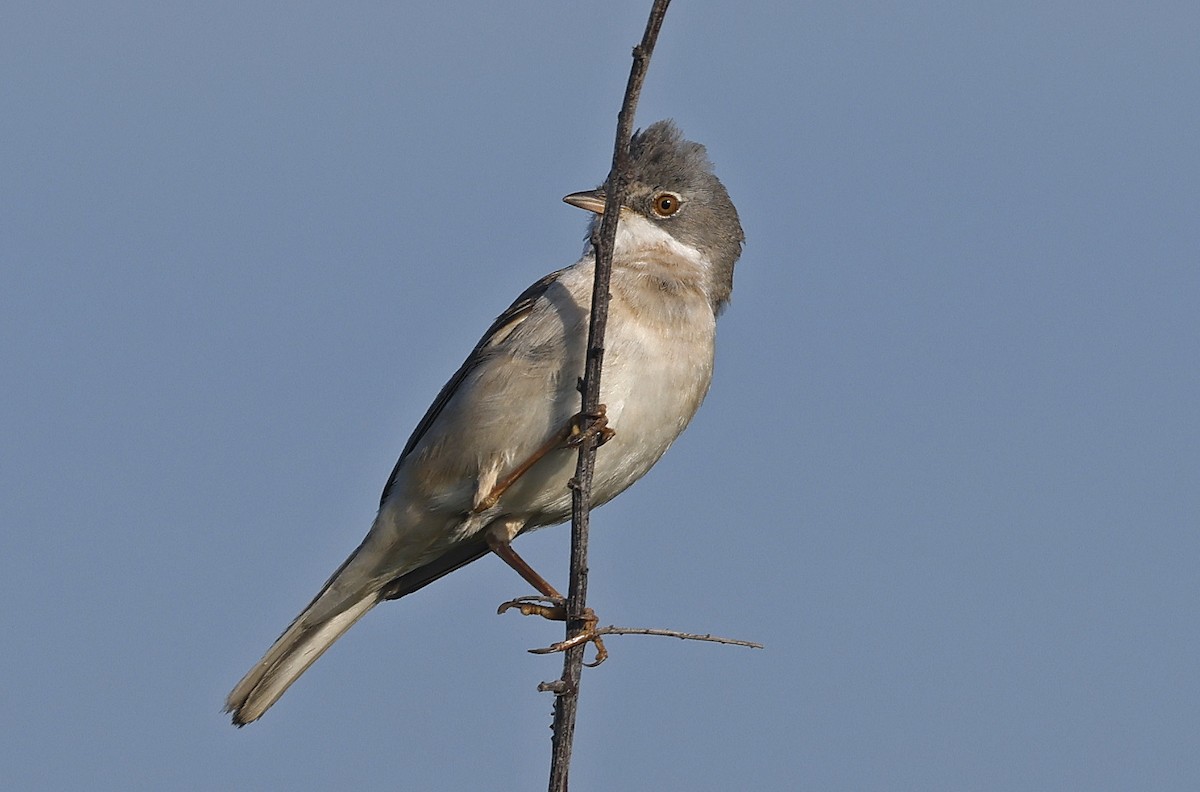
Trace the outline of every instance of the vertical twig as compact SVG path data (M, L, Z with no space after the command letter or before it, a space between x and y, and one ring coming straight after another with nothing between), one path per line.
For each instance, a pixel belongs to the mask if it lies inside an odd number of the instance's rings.
M599 405L600 382L604 353L604 337L608 314L612 254L619 212L629 179L629 150L636 107L652 53L670 0L654 0L642 41L633 51L633 63L618 120L612 168L606 183L606 208L597 233L592 240L596 259L585 370L582 382L582 411L584 415L596 414ZM595 434L586 433L580 446L572 500L571 567L567 608L567 638L572 637L584 629L582 616L586 608L587 556L590 499L597 444ZM565 651L563 674L556 687L549 792L566 792L572 748L585 643Z

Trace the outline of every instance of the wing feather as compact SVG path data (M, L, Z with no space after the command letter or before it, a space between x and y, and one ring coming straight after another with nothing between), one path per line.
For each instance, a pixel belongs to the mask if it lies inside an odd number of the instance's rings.
M516 299L491 325L464 362L444 386L417 425L407 442L382 492L381 505L386 501L396 482L405 459L425 435L457 391L466 377L480 362L483 351L503 341L527 318L537 301L560 276L563 270L559 270L545 276L521 293Z

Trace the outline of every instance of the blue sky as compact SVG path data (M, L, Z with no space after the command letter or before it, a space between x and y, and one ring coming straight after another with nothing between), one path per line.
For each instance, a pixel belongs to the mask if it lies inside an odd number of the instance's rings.
M669 11L637 120L671 117L707 148L741 213L748 241L720 332L716 383L693 426L646 479L593 517L591 602L605 622L719 633L765 642L764 652L650 638L612 638L610 662L585 676L572 789L1195 790L1199 786L1200 358L1200 11L1194 3L678 3ZM238 732L220 712L223 696L361 538L408 431L487 325L528 283L578 257L587 218L559 198L604 179L631 47L639 39L649 3L60 3L10 2L0 26L0 448L0 543L5 721L0 730L0 782L11 789L538 789L546 782L550 696L535 691L561 664L523 651L558 638L559 626L495 614L495 605L526 590L503 564L489 558L367 618L322 659L261 722ZM527 536L518 548L553 581L566 580L567 530Z

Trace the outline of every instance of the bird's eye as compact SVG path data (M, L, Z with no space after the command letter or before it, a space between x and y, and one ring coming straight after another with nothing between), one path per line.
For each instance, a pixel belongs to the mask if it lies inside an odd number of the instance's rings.
M656 196L653 201L653 208L655 213L661 217L668 217L676 213L679 209L681 205L680 197L674 193L664 192Z

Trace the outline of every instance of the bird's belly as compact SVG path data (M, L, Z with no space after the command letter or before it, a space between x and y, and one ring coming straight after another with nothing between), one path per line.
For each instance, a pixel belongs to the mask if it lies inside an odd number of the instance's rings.
M596 506L611 500L646 473L661 457L689 423L706 394L711 381L713 358L712 332L694 334L685 339L653 327L650 332L632 325L606 338L606 354L601 382L601 399L612 436L597 452L591 503ZM571 495L566 483L575 473L578 453L572 448L554 451L522 478L505 499L510 508L526 512L531 526L549 525L566 520L570 513ZM579 395L572 390L565 398L572 400L571 412L578 411Z

